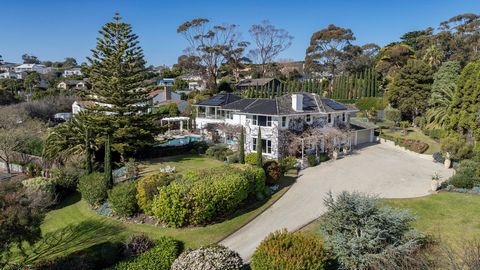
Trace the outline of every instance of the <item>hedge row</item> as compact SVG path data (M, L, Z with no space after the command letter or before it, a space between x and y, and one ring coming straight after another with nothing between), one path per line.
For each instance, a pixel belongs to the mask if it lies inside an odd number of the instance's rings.
M239 208L240 204L247 199L250 195L254 195L261 190L265 188L265 175L262 169L243 167L224 166L219 168L196 171L192 171L185 174L183 179L172 182L168 186L164 186L159 189L159 194L153 199L152 211L155 216L161 221L171 226L178 227L189 225L199 225L206 224L231 213Z

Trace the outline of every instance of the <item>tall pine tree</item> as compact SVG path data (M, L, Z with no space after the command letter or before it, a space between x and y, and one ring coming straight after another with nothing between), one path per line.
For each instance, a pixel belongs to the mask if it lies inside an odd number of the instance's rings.
M117 12L114 17L114 21L108 23L101 28L96 47L92 50L92 56L88 57L89 66L84 70L89 79L93 89L83 92L83 99L92 102L88 108L87 125L97 133L101 133L103 138L106 134L112 134L112 148L120 153L123 158L136 150L147 146L154 142L154 136L161 130L153 124L154 115L148 113L148 106L149 102L148 91L141 86L147 75L143 51L138 44L138 36L133 33L131 25L121 21L121 18Z

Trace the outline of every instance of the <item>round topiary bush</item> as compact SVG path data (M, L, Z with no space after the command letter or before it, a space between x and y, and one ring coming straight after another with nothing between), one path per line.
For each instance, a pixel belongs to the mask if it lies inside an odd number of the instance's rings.
M107 198L108 184L103 174L96 172L95 173L84 175L79 179L78 189L81 194L83 199L87 201L91 206L98 206Z
M171 269L174 270L238 270L242 269L243 265L243 261L239 254L225 247L221 246L210 246L208 247L204 247L194 250L187 251L181 254L174 262Z
M272 185L277 184L280 179L282 175L282 170L280 166L277 161L271 160L270 161L266 161L263 166L266 176L267 184Z
M328 251L320 240L315 236L299 233L291 233L284 230L274 232L264 239L254 252L251 263L252 270L288 269L306 269L313 270L328 269L332 260Z
M136 194L137 202L138 206L148 215L153 215L152 209L152 203L155 195L159 194L159 188L167 185L175 179L174 175L169 173L160 172L158 173L142 177L137 183L136 187L137 191L137 196Z
M113 211L120 216L125 217L131 216L136 213L138 207L136 197L136 187L135 182L131 181L121 183L114 186L108 193L108 201Z

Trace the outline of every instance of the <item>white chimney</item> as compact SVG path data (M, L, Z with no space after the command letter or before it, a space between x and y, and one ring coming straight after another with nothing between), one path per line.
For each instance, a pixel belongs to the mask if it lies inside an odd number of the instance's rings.
M301 94L292 94L292 108L297 112L303 112L303 95Z

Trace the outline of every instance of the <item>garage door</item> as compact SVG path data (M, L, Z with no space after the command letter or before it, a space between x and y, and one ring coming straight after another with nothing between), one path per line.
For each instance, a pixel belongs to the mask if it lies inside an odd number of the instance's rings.
M364 130L358 130L357 133L357 145L370 142L370 135L372 131L371 129L368 129Z

